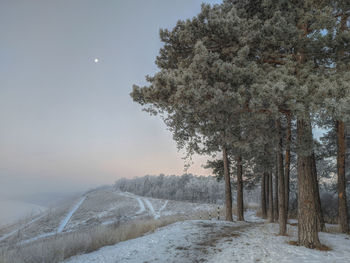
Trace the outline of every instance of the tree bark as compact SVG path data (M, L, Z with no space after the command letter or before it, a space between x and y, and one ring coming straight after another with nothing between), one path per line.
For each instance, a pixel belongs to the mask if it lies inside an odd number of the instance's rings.
M337 162L338 184L338 210L340 230L343 233L349 233L348 212L347 206L346 185L345 159L346 150L345 133L345 125L343 121L336 121L337 143ZM340 27L340 32L346 31L347 26L347 22L350 14L344 14L341 16ZM342 47L339 52L340 56L344 57L344 47Z
M298 155L298 241L299 245L311 248L321 247L318 235L316 206L314 182L313 177L313 167L310 149L312 149L312 136L311 123L308 117L306 120L298 117L297 124L298 146L299 150Z
M290 151L291 145L291 116L289 113L287 116L287 128L286 141L285 160L285 207L287 219L288 219L289 205L289 195L290 189L289 185L290 177L290 171L291 153L291 149Z
M267 218L267 214L266 201L266 191L265 186L266 188L266 173L264 173L262 174L261 183L261 206L262 218L265 219Z
M283 155L283 142L281 126L280 120L276 120L276 127L278 134L277 156L278 174L277 173L278 183L278 204L279 208L278 212L279 216L278 218L279 224L279 234L282 235L286 235L286 225L287 221L285 207L285 193L284 176Z
M314 190L316 203L317 223L317 228L320 233L320 231L324 231L326 230L325 223L322 210L321 201L319 191L318 177L317 174L316 160L314 152L313 151L312 156L313 174Z
M275 188L274 195L274 215L275 221L278 221L279 217L279 213L278 208L279 208L278 191L279 193L278 188L279 188L278 185L278 158L276 153L276 168L274 180L274 190Z
M223 156L224 170L225 186L225 190L226 210L226 221L233 221L232 214L232 199L231 186L229 169L227 153L226 147L224 145L223 148Z
M343 233L349 233L348 214L347 202L346 189L345 164L346 145L345 138L345 124L341 121L336 121L337 141L337 161L338 183L338 207L339 219L340 231Z
M244 221L244 215L243 196L243 174L242 160L241 156L238 156L237 159L237 220L240 221Z
M268 216L268 220L270 223L274 222L274 214L273 197L273 192L272 173L269 173L268 177L269 187L269 205Z
M266 171L265 175L266 179L265 177L265 192L266 208L268 212L269 206L269 175Z

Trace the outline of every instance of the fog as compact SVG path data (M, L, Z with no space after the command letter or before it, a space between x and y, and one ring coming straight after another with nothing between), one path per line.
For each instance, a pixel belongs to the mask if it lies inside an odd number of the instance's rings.
M0 45L0 118L1 122L0 137L0 201L13 200L44 206L45 200L53 201L104 184L112 184L119 178L163 173L181 175L184 171L184 152L178 152L170 133L159 118L150 116L128 97L133 84L145 85L144 76L157 71L154 61L161 45L158 34L160 28L172 28L178 19L190 18L199 12L201 1L178 0L123 1L67 0L56 1L38 0L8 0L0 2L0 31L2 38ZM204 175L210 173L201 167L205 158L197 156L188 172ZM2 211L6 208L4 203L0 203ZM205 1L211 4L222 1ZM98 63L93 62L97 57Z

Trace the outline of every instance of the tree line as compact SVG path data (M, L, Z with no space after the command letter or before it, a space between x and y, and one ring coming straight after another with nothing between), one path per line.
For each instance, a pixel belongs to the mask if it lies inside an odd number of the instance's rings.
M131 95L134 101L140 104L151 114L160 114L171 132L179 148L186 150L189 155L196 153L217 156L221 159L207 164L220 171L225 181L226 220L232 221L232 198L230 176L233 168L237 183L237 196L238 220L244 220L243 207L243 177L248 167L261 177L261 194L263 215L271 221L279 219L279 234L285 235L289 204L289 189L291 160L295 155L298 189L298 244L310 248L321 247L318 232L324 229L319 190L316 147L312 131L313 124L330 129L328 140L336 155L338 184L339 224L342 232L349 233L345 171L345 123L349 119L350 85L350 29L350 2L345 0L318 1L314 0L224 0L220 5L202 5L201 12L193 18L178 22L174 28L160 30L160 37L163 44L155 61L160 71L152 76L147 76L148 86L141 87L134 85ZM276 174L275 181L272 180L272 174Z
M158 176L146 175L146 176L129 179L124 178L117 180L114 186L115 189L126 192L130 192L138 195L143 196L181 201L186 201L202 203L212 203L219 204L223 202L223 198L222 193L224 189L222 182L211 176L195 176L191 174L185 174L181 176L170 175L166 177L163 173Z
M130 192L142 196L165 199L180 201L185 201L201 203L212 203L222 205L224 202L222 193L224 192L224 184L220 177L216 176L198 176L190 174L184 174L180 176L159 174L161 175L146 175L141 177L129 178L123 178L119 179L115 182L114 187L117 191ZM258 190L252 182L251 178L246 178L245 183L247 196L245 197L246 202L253 202L257 203L258 201L256 194ZM237 184L232 181L230 186L236 190Z

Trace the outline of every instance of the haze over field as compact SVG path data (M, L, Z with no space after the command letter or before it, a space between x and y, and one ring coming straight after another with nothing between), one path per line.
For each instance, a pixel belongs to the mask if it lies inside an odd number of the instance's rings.
M1 213L0 216L0 227L7 224L27 216L32 216L46 210L46 208L38 205L23 202L17 201L10 201L8 200L4 201L0 200L0 206L2 210L2 211L6 211L6 213Z
M0 117L1 121L0 140L0 193L6 197L35 192L72 192L107 183L112 183L118 178L160 173L179 174L183 172L183 154L177 152L176 146L161 120L157 117L151 118L137 104L133 103L129 95L133 83L145 83L144 76L156 70L154 59L161 45L158 34L160 28L172 28L177 20L194 16L200 9L201 0L166 1L162 0L142 1L88 1L84 0L72 1L24 1L16 0L0 2L0 30L2 37L0 45ZM202 159L198 159L188 172L199 174L209 173L201 167ZM212 4L221 1L204 1ZM93 62L97 57L98 63Z
M350 257L350 207L348 201L350 186L350 1L256 0L133 0L127 1L105 0L3 0L0 4L0 124L0 263L65 262L143 263L244 262L347 262Z

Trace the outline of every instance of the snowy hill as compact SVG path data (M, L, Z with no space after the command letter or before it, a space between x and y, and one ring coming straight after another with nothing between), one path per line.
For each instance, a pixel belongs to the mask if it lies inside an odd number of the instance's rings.
M52 238L69 233L88 231L94 227L125 223L134 220L143 220L148 218L152 218L156 219L177 214L189 214L195 211L203 211L203 217L208 217L208 211L214 210L215 205L199 204L195 204L165 200L141 197L128 193L117 192L111 187L90 191L82 196L73 198L57 207L39 214L32 214L32 216L22 220L19 223L0 228L0 247L5 247L9 245L16 245L27 244L45 239Z
M111 187L90 191L82 196L78 196L56 208L39 214L13 225L0 229L0 249L10 251L7 262L66 262L73 263L106 262L138 263L151 262L218 262L222 263L229 262L347 262L350 257L350 240L348 236L340 234L320 233L321 242L332 249L331 251L320 251L294 246L287 242L297 240L297 230L295 226L288 225L288 236L277 236L278 230L278 224L269 224L255 215L256 211L248 210L245 214L246 222L226 222L218 219L206 220L186 220L187 215L196 214L195 218L208 219L211 212L212 218L217 209L216 205L191 203L157 199L139 196L129 193L116 191ZM166 218L175 218L166 222Z
M288 226L290 237L277 236L278 230L278 224L266 224L261 220L257 220L251 213L246 215L249 222L236 222L232 223L214 220L210 221L191 221L179 222L160 229L154 233L138 238L119 243L113 246L106 247L92 253L74 257L64 262L67 263L79 263L100 262L109 263L120 262L127 263L160 262L179 262L183 263L200 262L224 263L233 262L327 262L348 262L350 255L350 241L347 235L340 235L321 233L320 237L322 242L332 248L332 251L323 251L313 250L288 244L289 240L296 240L296 226Z

